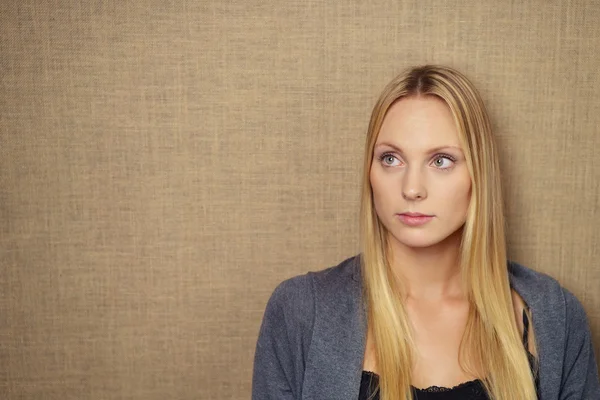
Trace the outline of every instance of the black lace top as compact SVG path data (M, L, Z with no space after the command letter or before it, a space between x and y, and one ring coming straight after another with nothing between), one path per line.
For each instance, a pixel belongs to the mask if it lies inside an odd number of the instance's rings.
M412 387L414 398L420 400L490 400L486 392L483 383L479 378L471 381L465 382L451 388L433 386L423 389ZM378 385L379 378L377 374L367 371L363 371L361 380L359 400L379 400ZM523 338L523 344L527 350L528 338L529 321L524 309L523 316L524 329ZM536 379L536 390L539 383L539 378L537 375L537 366L536 361L533 355L527 351L530 366Z

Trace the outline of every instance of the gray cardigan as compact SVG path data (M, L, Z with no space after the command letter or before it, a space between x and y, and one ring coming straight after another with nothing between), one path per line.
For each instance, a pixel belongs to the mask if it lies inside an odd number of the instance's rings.
M318 400L358 400L365 344L366 323L362 299L359 255L344 261L337 266L286 280L276 288L267 305L257 343L254 362L252 400ZM561 287L555 279L510 261L508 266L511 285L522 297L531 310L540 364L540 400L600 400L600 382L587 319L583 307L573 294Z

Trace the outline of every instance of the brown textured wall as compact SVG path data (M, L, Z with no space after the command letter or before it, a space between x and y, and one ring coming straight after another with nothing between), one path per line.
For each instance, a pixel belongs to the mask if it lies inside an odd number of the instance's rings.
M512 258L556 277L579 297L590 316L596 349L600 349L600 211L599 104L600 3L593 1L468 2L375 0L370 2L286 1L2 1L0 3L0 399L249 399L252 356L265 302L276 284L288 276L329 266L357 252L358 187L364 133L374 100L385 83L405 66L429 62L444 63L461 69L477 83L489 105L502 148Z

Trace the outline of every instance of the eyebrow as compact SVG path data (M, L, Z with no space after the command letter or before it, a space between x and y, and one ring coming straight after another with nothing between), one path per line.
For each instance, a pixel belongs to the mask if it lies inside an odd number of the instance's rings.
M452 149L460 151L462 154L462 150L460 147L456 146L448 145L444 145L446 146L441 146L430 149L426 152L429 154L435 153L445 149ZM386 142L381 142L383 143L376 144L375 148L383 146L387 146L392 148L401 154L404 154L401 148L393 144Z

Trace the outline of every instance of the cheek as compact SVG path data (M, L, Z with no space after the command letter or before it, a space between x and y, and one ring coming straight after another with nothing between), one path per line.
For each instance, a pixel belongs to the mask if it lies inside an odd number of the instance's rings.
M385 207L386 201L386 192L385 188L386 186L384 180L381 175L376 172L372 170L370 173L370 183L373 196L373 203L376 211L378 215L380 215L383 207Z
M467 198L470 198L471 188L471 180L467 170L465 168L458 171L449 179L443 179L444 190L448 198L459 200Z
M471 193L471 182L468 176L466 177L457 175L448 180L448 178L438 181L439 185L435 186L435 192L430 192L432 202L437 204L440 208L440 211L444 209L447 216L453 215L458 217L460 215L465 214L470 203Z
M455 186L454 195L454 197L458 200L466 200L470 199L471 187L471 185L469 181L465 182L461 182Z
M470 202L471 196L471 183L470 179L462 179L453 184L451 189L448 191L449 197L447 200L453 204L457 211L461 210L466 211Z
M374 201L377 201L380 196L380 189L382 186L380 180L380 178L376 172L372 168L370 172L370 182L372 193L373 193Z

